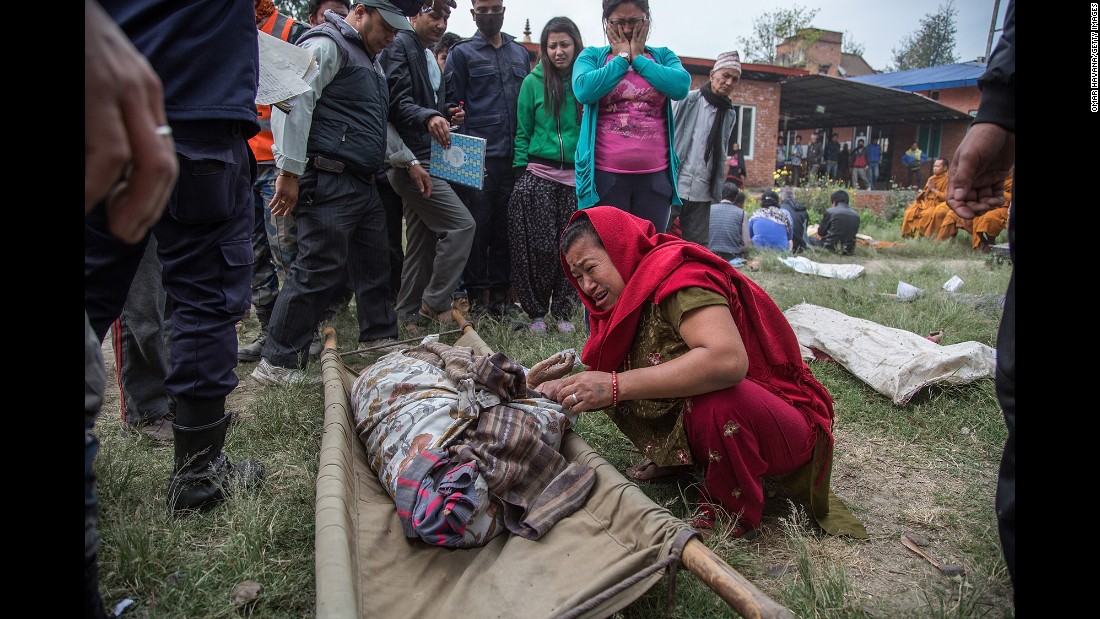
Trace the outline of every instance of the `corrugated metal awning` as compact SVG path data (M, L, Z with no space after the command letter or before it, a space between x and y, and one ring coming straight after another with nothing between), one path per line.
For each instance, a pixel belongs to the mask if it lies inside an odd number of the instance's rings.
M918 94L824 75L808 75L789 79L781 84L780 128L789 130L903 123L921 123L951 121L969 121L970 115Z

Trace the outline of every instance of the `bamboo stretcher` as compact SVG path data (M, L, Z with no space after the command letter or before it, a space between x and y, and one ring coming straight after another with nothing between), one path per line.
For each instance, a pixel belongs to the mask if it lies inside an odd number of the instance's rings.
M460 550L437 547L405 538L393 503L367 465L365 451L356 434L349 396L356 375L341 362L334 329L325 329L325 348L321 356L325 399L325 416L316 490L315 556L316 566L316 616L321 619L463 615L473 617L607 617L635 601L666 574L683 565L743 617L754 619L793 619L794 614L768 597L706 546L691 527L654 502L597 453L576 432L568 432L561 453L596 470L598 481L584 508L559 522L538 541L507 534L499 536L484 547ZM456 344L470 346L481 355L493 352L459 314L462 335Z

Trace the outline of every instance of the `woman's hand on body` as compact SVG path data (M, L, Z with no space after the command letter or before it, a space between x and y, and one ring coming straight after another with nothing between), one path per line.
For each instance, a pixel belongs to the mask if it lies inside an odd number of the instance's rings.
M550 385L551 390L541 389L549 397L555 400L570 412L576 413L609 408L613 401L612 374L598 371L587 371L569 376L558 381L550 381L555 385ZM550 383L543 383L545 388Z

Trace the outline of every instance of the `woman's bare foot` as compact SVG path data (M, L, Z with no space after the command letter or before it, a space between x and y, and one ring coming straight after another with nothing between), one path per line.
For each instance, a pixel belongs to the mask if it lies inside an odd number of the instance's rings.
M636 481L674 481L686 478L690 476L694 468L690 465L676 466L669 466L665 467L659 466L651 460L646 459L626 469L627 476Z

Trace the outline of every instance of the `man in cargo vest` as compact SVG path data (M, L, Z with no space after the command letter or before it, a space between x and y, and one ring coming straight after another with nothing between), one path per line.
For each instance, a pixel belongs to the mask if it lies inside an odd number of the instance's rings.
M412 29L404 15L389 0L367 0L355 3L345 18L327 11L324 23L308 31L298 43L318 60L318 72L311 89L299 96L289 113L274 112L272 125L277 172L275 196L269 205L276 216L294 212L299 232L299 249L272 312L270 331L260 361L250 376L264 385L282 385L303 381L311 336L325 306L334 298L347 274L355 289L360 344L374 348L385 343L395 343L398 321L388 298L388 256L385 214L375 183L376 173L383 168L389 101L388 85L377 57L399 31Z

